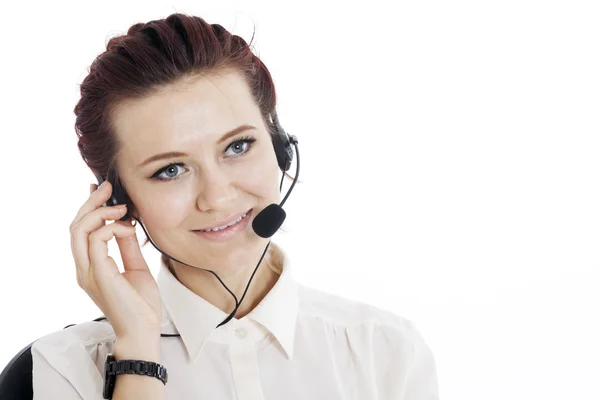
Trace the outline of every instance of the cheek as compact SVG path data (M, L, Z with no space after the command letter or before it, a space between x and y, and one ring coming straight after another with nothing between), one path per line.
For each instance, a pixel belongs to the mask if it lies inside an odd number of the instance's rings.
M151 226L155 229L167 229L178 226L185 218L189 209L190 201L193 201L190 195L187 196L173 193L154 193L150 201L142 204L139 210L147 226Z
M263 162L253 164L252 168L242 168L236 172L235 182L237 187L243 191L251 194L261 199L267 199L274 202L278 197L279 193L279 187L280 171L274 156L272 161L268 157Z

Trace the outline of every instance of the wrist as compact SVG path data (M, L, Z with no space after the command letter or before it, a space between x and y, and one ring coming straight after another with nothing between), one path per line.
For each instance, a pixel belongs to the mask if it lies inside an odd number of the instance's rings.
M160 336L156 338L117 338L114 346L113 353L117 361L118 360L124 360L128 359L137 360L149 361L157 363L161 363L161 357Z

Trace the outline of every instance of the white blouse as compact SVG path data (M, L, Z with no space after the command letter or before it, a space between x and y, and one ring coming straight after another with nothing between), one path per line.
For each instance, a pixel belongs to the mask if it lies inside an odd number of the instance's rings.
M290 257L283 251L283 263L277 283L257 307L241 319L234 318L224 325L215 329L228 315L189 290L176 279L162 260L157 280L163 303L162 333L179 333L181 337L161 337L161 363L168 369L167 398L173 400L203 399L219 400L436 400L439 396L434 356L412 321L381 309L303 286L294 281ZM32 344L34 400L102 400L104 362L107 354L113 350L115 335L109 323L105 320L86 322L44 336Z

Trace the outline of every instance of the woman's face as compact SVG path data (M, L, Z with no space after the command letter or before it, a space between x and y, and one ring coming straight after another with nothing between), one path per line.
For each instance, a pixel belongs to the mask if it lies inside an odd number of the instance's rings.
M204 75L196 79L170 86L146 98L128 101L119 105L113 115L113 124L120 146L117 163L122 182L136 208L136 214L144 224L151 238L160 249L175 258L194 266L234 273L236 268L257 262L268 240L259 237L252 230L251 223L256 214L271 203L280 203L279 169L270 136L262 120L261 115L242 76L235 71L219 74ZM245 229L224 241L209 240L192 231L216 226L220 222L251 209ZM182 153L159 158L155 156L166 153ZM237 133L225 136L235 129Z

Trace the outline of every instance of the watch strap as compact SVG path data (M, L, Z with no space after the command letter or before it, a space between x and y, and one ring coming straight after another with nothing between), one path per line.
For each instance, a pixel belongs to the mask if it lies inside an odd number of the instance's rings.
M111 399L114 388L117 375L128 374L144 375L157 378L166 385L168 378L167 369L162 365L154 362L141 360L116 360L113 354L108 354L105 363L105 379L103 393L104 399Z

